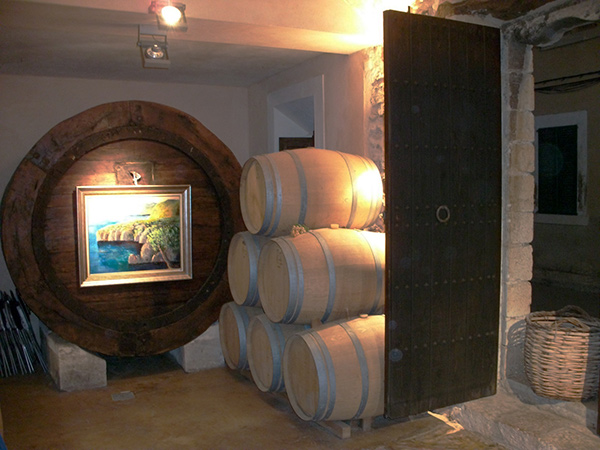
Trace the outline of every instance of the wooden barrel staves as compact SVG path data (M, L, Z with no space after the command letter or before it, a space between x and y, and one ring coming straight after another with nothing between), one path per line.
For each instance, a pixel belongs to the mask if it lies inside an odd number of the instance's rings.
M264 246L259 259L258 285L263 309L268 318L273 322L310 324L316 318L323 322L355 316L362 313L375 314L381 313L384 306L385 234L359 230L339 229L319 229L294 237L275 237Z
M240 184L240 203L242 215L246 227L251 233L272 236L278 236L288 234L294 224L302 224L312 228L322 228L334 223L347 228L368 228L377 220L382 208L383 188L379 170L370 159L337 151L309 148L256 156L249 159L243 166Z
M238 305L234 302L228 302L221 307L219 318L219 326L220 342L223 355L228 367L235 370L239 370L248 369L247 346L247 331L250 320L255 316L263 312L260 308L242 306Z
M228 276L229 284L232 296L235 302L240 305L251 306L260 306L260 301L257 282L258 274L258 261L261 249L269 238L244 231L234 235L231 241L228 252Z
M305 420L347 420L378 416L384 413L384 338L385 320L383 315L359 317L348 321L337 321L319 328L303 331L289 338L285 348L283 367L286 390L291 405L298 416Z
M283 324L271 322L263 313L251 318L247 332L247 352L249 367L256 385L262 392L282 392L285 388L283 376L283 355L285 344L290 337L299 332L307 329L306 325Z

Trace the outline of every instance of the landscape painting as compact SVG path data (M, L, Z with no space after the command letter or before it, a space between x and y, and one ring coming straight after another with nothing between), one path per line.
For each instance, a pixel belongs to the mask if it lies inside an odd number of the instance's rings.
M76 187L79 258L79 279L81 287L104 285L191 279L191 186L86 186Z

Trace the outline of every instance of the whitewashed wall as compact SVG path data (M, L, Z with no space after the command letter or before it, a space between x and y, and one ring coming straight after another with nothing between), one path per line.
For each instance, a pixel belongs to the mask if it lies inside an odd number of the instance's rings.
M0 75L0 191L3 195L12 175L23 158L41 137L57 124L81 112L97 105L116 101L133 100L152 101L173 107L193 116L223 141L232 151L242 164L248 157L248 103L247 88L203 86L185 84L145 83L136 82ZM2 254L0 258L0 290L6 291L14 288Z

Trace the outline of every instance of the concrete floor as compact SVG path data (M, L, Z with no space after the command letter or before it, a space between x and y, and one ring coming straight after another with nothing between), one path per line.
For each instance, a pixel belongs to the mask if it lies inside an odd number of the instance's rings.
M342 440L316 424L303 421L294 414L284 395L266 394L259 391L251 380L225 367L188 374L166 357L108 360L108 387L69 393L57 391L50 377L44 374L0 379L0 402L7 446L9 450L30 449L320 449L497 449L505 448L477 434L464 430L457 431L439 419L426 415L395 423L381 419L375 420L372 432L354 428L350 438Z

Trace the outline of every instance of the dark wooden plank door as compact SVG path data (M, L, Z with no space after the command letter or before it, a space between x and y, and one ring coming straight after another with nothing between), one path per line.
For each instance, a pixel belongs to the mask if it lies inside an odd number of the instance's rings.
M386 416L402 417L494 394L496 389L499 310L501 229L501 148L500 37L497 29L431 17L388 11L384 15L385 31L384 36L386 155L386 290Z

